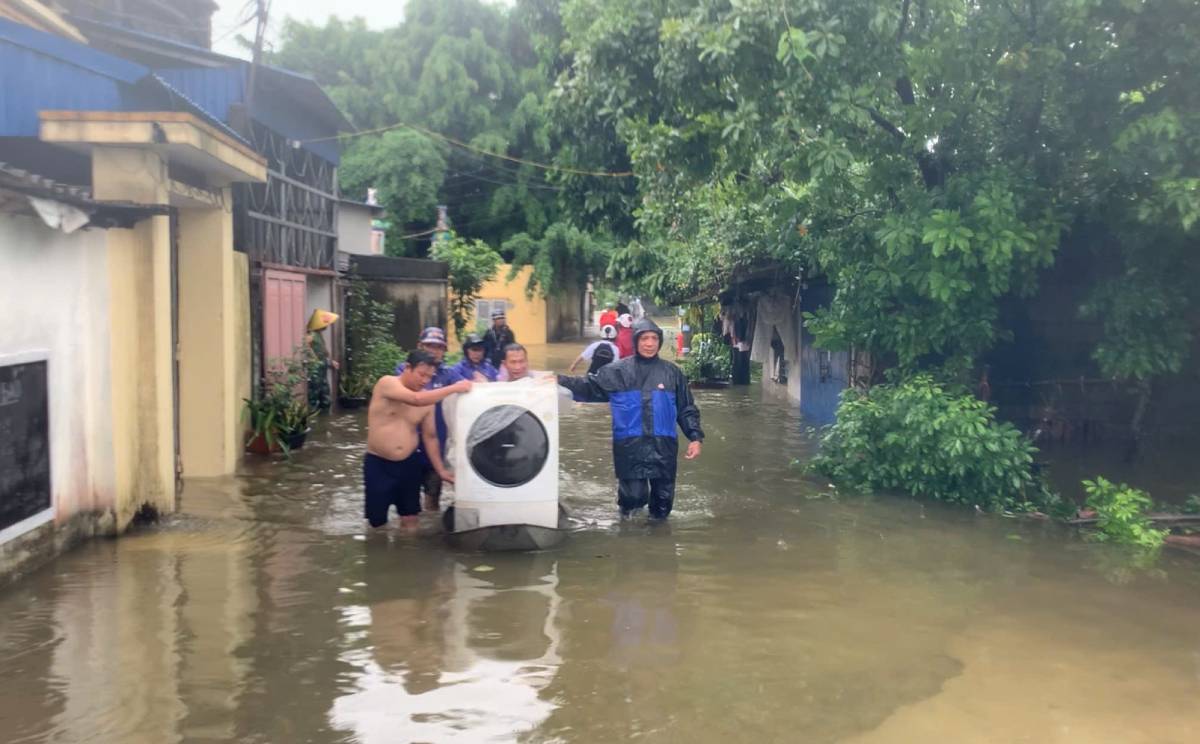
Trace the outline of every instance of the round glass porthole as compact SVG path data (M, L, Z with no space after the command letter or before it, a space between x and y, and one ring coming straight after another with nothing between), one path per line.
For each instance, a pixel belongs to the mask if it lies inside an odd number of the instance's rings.
M467 451L470 465L479 476L492 485L509 488L522 485L534 479L544 466L549 454L549 441L545 428L536 416L524 408L512 405L502 405L487 410L476 419L467 436Z

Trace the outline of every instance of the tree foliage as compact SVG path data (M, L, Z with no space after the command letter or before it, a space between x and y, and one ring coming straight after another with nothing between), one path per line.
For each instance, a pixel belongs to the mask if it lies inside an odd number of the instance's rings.
M545 112L545 95L549 86L524 28L508 10L477 0L408 0L404 23L390 29L374 32L360 20L344 22L332 17L323 27L287 20L275 62L315 77L361 130L398 127L383 134L355 137L347 143L341 186L359 198L365 186L376 186L393 226L389 236L398 247L400 235L424 232L435 223L437 203L447 205L455 231L496 245L521 230L540 236L554 218L557 188L540 169L484 155L427 133L432 132L474 148L537 161L552 160L551 121ZM405 252L421 256L430 239L408 242Z
M856 347L908 369L964 370L999 337L997 302L1004 296L1031 293L1066 231L1097 225L1119 246L1114 255L1099 255L1156 300L1141 309L1121 307L1122 294L1099 286L1091 304L1110 335L1096 357L1110 375L1130 377L1177 368L1195 329L1187 322L1160 322L1195 312L1198 265L1193 253L1200 214L1200 94L1187 75L1200 64L1200 6L1186 0L1013 0L985 3L948 0L564 0L560 13L565 64L555 86L560 105L615 135L638 175L634 239L614 254L612 270L664 298L718 288L749 266L778 263L793 273L824 273L837 289L832 305L809 320L811 330L826 348Z
M461 338L474 313L475 303L484 284L496 275L502 260L498 253L480 239L470 240L453 235L448 239L435 241L431 250L431 258L447 262L449 266L450 312L457 336Z

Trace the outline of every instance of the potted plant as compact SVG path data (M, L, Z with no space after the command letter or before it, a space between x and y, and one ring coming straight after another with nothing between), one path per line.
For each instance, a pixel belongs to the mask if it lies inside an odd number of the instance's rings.
M282 452L286 455L292 450L302 447L309 432L311 419L315 412L308 403L304 385L309 361L301 352L281 367L268 372L268 379L261 385L255 398L244 399L244 419L248 429L246 443L246 450L260 454Z

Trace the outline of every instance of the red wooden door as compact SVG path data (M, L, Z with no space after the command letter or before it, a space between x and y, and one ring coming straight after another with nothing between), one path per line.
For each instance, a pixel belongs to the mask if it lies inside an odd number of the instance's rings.
M263 276L263 346L265 367L269 370L279 370L296 352L303 345L306 322L304 315L306 303L306 278L304 274L265 269Z

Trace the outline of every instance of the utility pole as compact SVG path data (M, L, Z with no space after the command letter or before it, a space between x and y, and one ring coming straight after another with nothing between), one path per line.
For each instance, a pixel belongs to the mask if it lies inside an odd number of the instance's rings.
M435 243L449 239L450 235L450 230L448 216L448 207L444 205L437 205L437 219L433 241Z
M252 105L255 94L256 81L258 69L260 65L267 26L271 0L254 0L256 4L256 24L255 39L252 54L251 66L248 78L248 88L245 96L247 120L252 116Z

